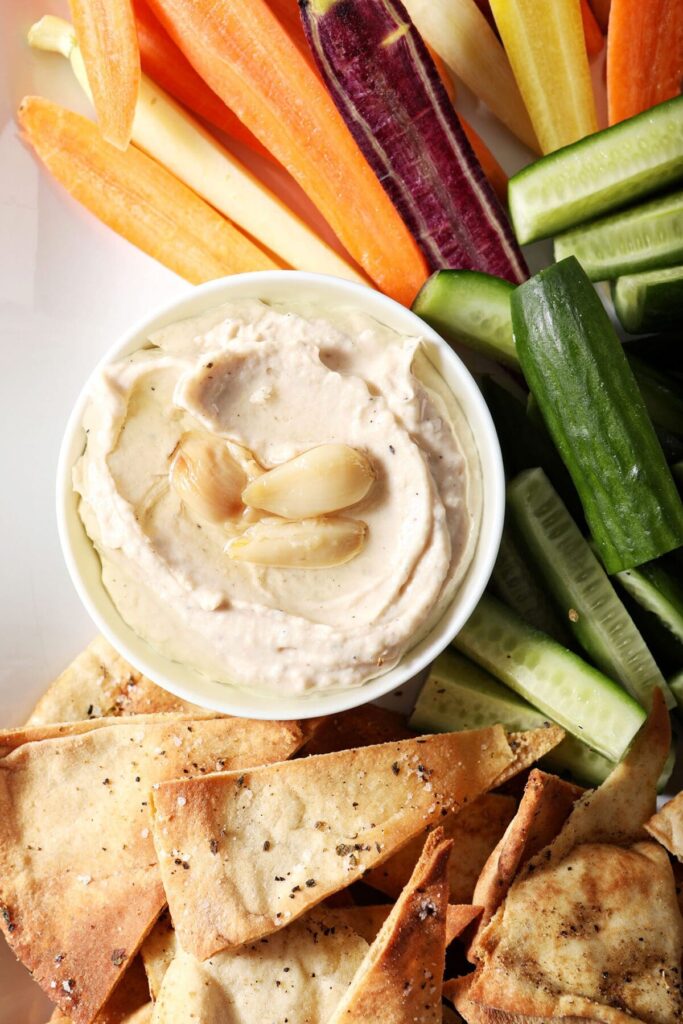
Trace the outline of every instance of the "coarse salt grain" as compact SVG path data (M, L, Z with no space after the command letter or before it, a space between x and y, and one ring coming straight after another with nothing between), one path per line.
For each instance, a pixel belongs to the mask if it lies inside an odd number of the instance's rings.
M80 883L84 885L89 885L93 878L89 875L80 875L76 877Z
M183 796L178 796L177 801L177 805L181 807L186 805L187 801L185 797Z
M148 828L144 828L141 832L140 834L143 839L144 839L148 838L149 834L149 830Z

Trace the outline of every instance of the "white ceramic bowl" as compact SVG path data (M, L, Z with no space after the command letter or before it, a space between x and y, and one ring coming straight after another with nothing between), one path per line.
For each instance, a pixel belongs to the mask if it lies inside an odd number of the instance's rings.
M137 323L113 345L94 372L146 345L149 334L170 323L199 314L231 299L252 298L274 301L314 300L323 310L326 305L352 305L399 332L423 336L427 355L458 399L471 426L479 453L483 479L483 513L480 533L470 569L444 615L427 637L410 650L395 668L357 688L281 697L220 683L170 659L153 649L125 623L102 584L99 560L78 516L76 496L72 487L72 467L83 451L85 440L82 421L89 394L89 381L83 389L69 420L59 458L57 489L57 509L60 540L68 569L83 604L99 630L133 666L163 688L184 699L223 713L262 719L291 719L334 713L383 696L418 674L447 646L472 613L488 581L499 546L504 516L504 477L500 450L493 422L477 386L465 365L441 337L405 307L369 288L327 276L291 271L275 271L237 275L197 287Z

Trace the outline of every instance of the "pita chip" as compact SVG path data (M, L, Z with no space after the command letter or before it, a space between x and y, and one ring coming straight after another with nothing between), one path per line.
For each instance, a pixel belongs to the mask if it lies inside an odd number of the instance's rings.
M657 785L669 754L671 739L671 727L668 713L661 691L657 690L654 695L652 710L622 762L618 764L601 786L588 792L576 803L570 816L553 846L555 856L585 841L627 842L644 837L644 825L656 811Z
M657 813L646 822L645 827L648 833L661 844L674 856L683 863L683 791L671 800Z
M124 1017L116 1018L116 1024L152 1024L153 1006L152 1002L147 1002L146 1004ZM66 1017L57 1009L50 1018L49 1024L70 1024L70 1018ZM109 1018L101 1014L96 1018L97 1024L100 1024L100 1020L108 1022Z
M480 927L486 925L502 902L517 873L523 864L545 847L556 837L583 791L580 788L535 768L530 774L518 809L501 838L484 865L473 892L472 902L483 908Z
M471 923L479 917L482 911L481 907L468 904L461 905L453 904L449 904L447 910L446 946L457 938L468 928Z
M449 815L438 821L448 836L454 840L454 855L450 860L449 875L452 903L472 903L475 884L487 859L502 836L515 811L516 802L513 797L497 794L485 794L470 806ZM501 785L528 768L562 741L565 731L554 725L522 733L510 733L508 738L514 757L495 782L496 786ZM363 881L396 899L410 876L422 849L423 837L419 835L377 868L368 872Z
M49 996L75 1024L87 1024L97 1016L162 909L165 899L151 835L150 789L165 780L197 772L258 764L287 757L301 745L300 729L289 724L232 719L190 720L169 715L168 720L148 722L143 718L114 719L90 732L24 743L0 760L0 919L12 949Z
M151 1020L150 990L141 957L136 956L119 982L105 1005L95 1019L95 1024L142 1024L143 1020ZM55 1010L50 1020L50 1024L71 1024L71 1018L65 1015L59 1010Z
M634 1019L652 1024L666 1024L683 1018L683 990L681 986L681 959L683 955L683 922L677 902L675 880L667 852L655 843L641 841L669 746L668 714L658 693L650 717L624 760L599 789L580 797L555 839L526 863L513 881L504 900L487 927L480 932L471 950L478 965L475 974L446 988L466 1020L510 1024L530 1020L591 1020L605 1024L633 1024Z
M313 909L281 932L233 950L225 950L202 962L182 950L176 943L175 954L165 970L156 1002L154 1024L185 1024L192 1019L205 1024L252 1024L265 1021L287 1021L291 1024L325 1024L349 985L369 948L369 942L357 931L355 924L362 921L363 928L374 913L361 917L363 908L331 909L322 906ZM380 929L388 909L374 923Z
M530 767L560 744L565 736L565 732L560 726L549 724L540 728L520 733L508 733L508 741L514 755L514 759L503 771L496 781L494 788L501 786L520 773Z
M447 864L452 844L438 828L427 837L423 852L410 880L360 966L349 988L329 1020L329 1024L365 1024L369 1021L380 1021L384 1024L440 1024L442 1016L441 993L445 959L448 894Z
M163 784L154 794L154 839L167 898L181 946L202 960L224 948L238 946L276 931L331 894L351 884L413 836L455 808L473 800L487 789L513 757L501 726L476 731L444 734L316 756L245 772L234 772Z
M503 905L478 942L478 957L483 965L475 974L467 997L475 1002L508 1013L544 1018L578 1017L610 1024L633 1024L633 1018L653 1024L666 1024L683 1019L683 995L680 972L683 949L683 923L677 903L674 878L666 851L653 842L640 842L628 847L602 843L583 843L556 862L540 863L512 886ZM467 1017L466 1008L456 1001L456 1007Z
M456 813L451 813L441 819L440 824L447 838L453 839L453 853L449 863L450 900L454 904L464 904L472 902L475 885L486 859L499 841L515 812L516 802L512 796L488 793L483 795ZM364 875L363 881L394 899L398 897L410 877L424 845L424 835L420 834L376 868Z
M376 705L367 704L321 719L312 739L307 743L303 753L307 755L317 755L410 738L415 736L415 732L408 728L406 718L398 713Z
M69 722L103 717L166 712L189 712L195 717L200 717L207 713L202 709L178 698L157 686L134 669L102 636L98 636L88 646L56 679L37 703L26 724L36 726L59 722ZM219 717L212 712L209 717Z
M364 907L332 908L324 904L301 917L292 927L277 934L277 941L259 942L258 946L264 957L281 955L290 937L296 942L296 936L302 934L315 943L323 940L325 931L334 935L333 929L342 928L345 935L349 930L366 941L366 948L372 943L391 910L389 905ZM170 917L167 911L162 914L141 948L141 954L149 985L149 990L154 1000L158 999L164 976L180 949ZM223 951L203 963L217 977L223 973L223 967L233 956L242 955L244 947L234 951ZM322 923L325 927L322 933L319 927ZM301 921L303 931L298 927ZM235 985L234 976L231 985Z

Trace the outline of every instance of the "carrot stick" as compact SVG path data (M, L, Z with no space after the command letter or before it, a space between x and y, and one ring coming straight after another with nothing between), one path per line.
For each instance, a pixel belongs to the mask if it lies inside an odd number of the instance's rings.
M508 176L484 141L470 124L462 116L458 115L460 122L470 144L486 176L502 204L506 204L507 200Z
M456 87L454 79L445 63L435 50L425 44L433 61L439 76L452 104L455 105L456 97Z
M683 75L683 2L679 0L612 0L607 39L607 82L609 123L613 124L644 111L679 94Z
M26 97L19 108L18 119L23 135L53 176L80 202L113 230L190 282L196 284L234 273L275 268L276 264L249 239L160 165L131 145L124 153L103 140L95 123L40 97Z
M306 38L299 10L298 0L266 0L267 5L287 32L290 38L302 54L314 67L315 63Z
M86 67L96 113L104 138L119 149L125 149L130 140L140 78L140 58L134 16L130 0L69 0L73 23Z
M410 303L427 275L426 264L411 235L352 138L324 86L264 0L151 0L151 7L201 76L287 169L313 201L346 248L381 289L401 302Z
M247 145L254 151L272 160L271 155L215 93L204 82L153 14L145 0L133 0L142 70L162 88L191 111L232 138Z
M611 3L611 0L590 0L590 5L598 23L602 31L606 34L608 27L609 15Z
M581 0L581 12L587 53L589 58L597 56L601 51L604 45L604 38L596 17L590 5L587 0Z

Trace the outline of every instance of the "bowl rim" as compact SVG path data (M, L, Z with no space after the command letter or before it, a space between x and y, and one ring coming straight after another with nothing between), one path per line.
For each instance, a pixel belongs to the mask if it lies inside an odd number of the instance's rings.
M450 643L473 612L489 580L501 540L504 516L505 482L501 450L491 415L475 380L463 361L440 335L408 308L366 285L327 275L300 271L276 270L250 272L219 279L188 289L182 285L173 299L163 302L138 319L116 339L88 375L69 416L60 449L57 470L56 505L59 540L66 566L79 598L99 631L130 664L153 682L183 700L221 713L263 720L302 719L345 711L387 695L422 672ZM483 502L481 522L472 562L444 613L426 636L407 652L393 669L357 687L282 696L217 682L161 654L135 633L124 621L104 587L99 570L87 577L82 551L88 551L87 561L100 563L79 517L71 471L84 446L82 419L90 396L91 382L106 366L143 347L150 333L162 326L204 312L231 299L262 296L268 302L268 288L285 288L289 291L300 290L310 298L312 290L338 294L339 304L354 304L382 323L398 319L406 323L396 330L419 335L429 343L431 362L435 354L457 380L457 397L472 429L481 467Z

